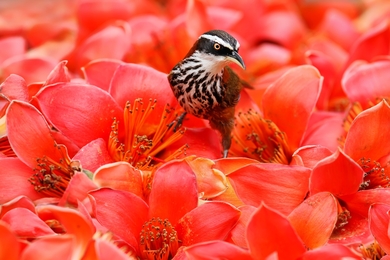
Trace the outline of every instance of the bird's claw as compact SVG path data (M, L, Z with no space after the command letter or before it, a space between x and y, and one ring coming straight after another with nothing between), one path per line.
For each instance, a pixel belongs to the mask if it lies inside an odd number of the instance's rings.
M183 112L177 119L173 121L168 125L168 129L170 129L174 124L173 132L175 132L180 128L187 113L185 112Z

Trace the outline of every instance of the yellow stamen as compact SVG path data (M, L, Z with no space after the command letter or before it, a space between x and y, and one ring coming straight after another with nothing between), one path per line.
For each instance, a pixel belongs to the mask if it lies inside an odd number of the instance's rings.
M358 250L359 250L363 258L362 259L380 260L383 256L387 255L385 252L375 240L374 242L367 246L363 245L363 244L359 246Z
M166 104L162 113L160 121L158 125L148 125L147 120L151 117L156 117L155 109L157 101L150 99L145 109L144 104L141 98L135 100L133 106L127 101L124 111L124 120L125 136L123 144L119 139L119 123L115 117L110 134L108 147L111 155L115 161L126 161L139 169L144 170L153 166L153 163L158 163L167 161L175 158L185 153L186 146L182 146L167 158L157 158L156 156L162 151L178 140L183 136L185 129L181 128L175 132L168 125L175 119L176 115L173 108Z
M343 126L344 132L342 136L338 138L339 145L342 147L344 147L345 141L346 136L349 131L353 121L363 110L363 109L359 102L354 102L349 109L347 115L344 120L343 122Z
M242 149L241 151L237 151L233 148L231 151L232 154L238 156L247 156L261 161L267 163L273 163L288 164L291 159L292 153L287 141L287 137L285 133L279 130L279 128L270 120L263 119L259 114L250 110L248 113L238 113L238 117L236 119L236 125L233 131L233 139Z
M165 260L172 259L176 254L181 242L178 238L177 233L174 228L171 224L167 219L163 220L159 218L153 218L145 223L140 234L140 248L143 259L154 260Z

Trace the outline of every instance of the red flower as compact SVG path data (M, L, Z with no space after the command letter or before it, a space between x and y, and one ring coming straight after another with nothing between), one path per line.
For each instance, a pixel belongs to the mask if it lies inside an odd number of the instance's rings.
M225 239L239 218L240 212L228 204L221 202L206 202L198 207L198 194L195 177L191 170L185 162L173 161L159 168L155 174L148 204L133 193L105 188L90 193L94 209L94 215L99 222L113 232L118 238L126 243L141 259L166 259L171 258L180 253L183 247L196 243L216 239Z

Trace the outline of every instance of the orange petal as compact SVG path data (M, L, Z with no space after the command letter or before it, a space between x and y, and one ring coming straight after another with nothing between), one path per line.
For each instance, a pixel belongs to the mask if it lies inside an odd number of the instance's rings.
M253 159L242 157L230 157L228 158L223 158L215 160L215 168L221 170L226 176L242 167L246 166L250 164L258 163L258 161Z
M291 69L287 72L272 85L266 91L263 96L263 103L264 117L273 121L278 126L280 130L285 132L288 138L290 147L295 150L301 145L302 138L305 133L310 116L316 104L322 83L322 77L314 66L304 65Z
M217 196L223 193L228 188L227 183L226 176L220 171L214 168L215 163L211 159L201 158L187 157L185 160L194 172L196 176L198 191L201 195L201 198L205 199L209 199Z
M248 222L250 218L256 209L255 207L249 205L245 205L238 208L241 212L240 218L237 224L231 232L231 239L234 243L236 245L243 248L248 248L248 246L246 236L246 231Z
M59 236L51 236L42 238L33 242L23 251L22 255L22 259L28 260L41 259L49 259L64 260L68 260L72 258L72 255L76 259L81 259L82 255L76 254L74 253L76 245L75 244L75 239L73 235L65 234Z
M143 199L143 182L141 172L126 162L114 162L116 163L107 164L97 169L94 175L93 179L95 183L101 187L109 187L114 189L126 191L131 192Z
M291 224L300 237L307 248L312 249L320 247L326 244L331 235L338 218L338 203L336 198L329 192L322 192L314 195L305 200L305 201L292 211L288 218Z
M19 258L21 251L20 253L21 248L18 242L18 240L16 236L12 231L8 224L2 221L0 221L0 236L2 240L0 244L0 259L14 260L21 259Z
M319 248L305 252L301 259L304 260L319 260L340 259L361 260L361 256L356 255L352 250L345 246L341 244L329 244Z
M272 253L277 252L278 258L280 260L298 259L306 250L301 240L287 219L278 212L271 208L263 204L254 212L254 213L248 223L247 230L247 240L251 254L254 259L264 259L272 254Z

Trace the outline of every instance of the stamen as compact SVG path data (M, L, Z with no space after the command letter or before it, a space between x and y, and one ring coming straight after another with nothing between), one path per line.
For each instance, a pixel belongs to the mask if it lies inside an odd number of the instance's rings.
M109 151L114 160L119 161L127 161L135 167L144 170L154 166L153 162L159 164L175 158L185 153L185 147L181 147L172 154L166 158L156 158L158 154L178 140L183 136L186 129L182 128L175 132L167 126L178 116L174 113L174 109L167 104L165 106L158 125L148 125L147 120L151 117L156 117L156 113L155 109L157 101L150 99L145 109L144 104L141 98L135 100L133 106L127 101L124 111L124 116L125 138L123 143L119 140L118 135L119 121L114 117L108 145Z
M343 135L338 138L338 142L341 147L344 147L345 141L345 139L355 118L363 111L363 109L359 102L354 102L349 109L348 113L343 122L343 127L344 131Z
M71 161L67 153L66 147L62 145L55 144L56 147L62 155L62 159L58 162L46 155L41 158L37 158L37 167L33 169L35 173L28 179L29 181L34 187L37 192L41 192L51 197L61 197L65 191L67 187L70 180L76 172L81 172L82 170L79 161Z
M16 157L16 155L12 149L9 142L7 137L5 136L1 138L0 139L0 153L3 153L5 156L10 157Z
M177 233L174 228L171 224L167 219L163 220L159 218L152 218L151 220L144 223L142 230L140 234L140 246L141 252L143 259L154 260L165 260L172 259L176 254L178 249L181 242L178 238Z
M389 169L390 162L387 157L381 158L380 162L374 161L369 158L362 157L358 162L361 167L365 173L363 185L360 186L360 189L369 189L382 188L386 188L390 187L390 178L388 173Z
M383 256L387 255L385 252L377 242L378 241L374 241L374 242L370 244L367 246L363 245L363 244L358 247L358 252L359 250L362 256L362 259L367 259L378 260L382 259Z
M248 156L266 163L275 163L288 164L292 158L292 153L287 141L287 137L285 133L280 131L278 127L270 120L263 119L258 113L251 110L246 113L238 113L238 117L236 119L236 125L233 131L233 138L238 145L243 150L239 151L231 148L231 154L238 156Z

